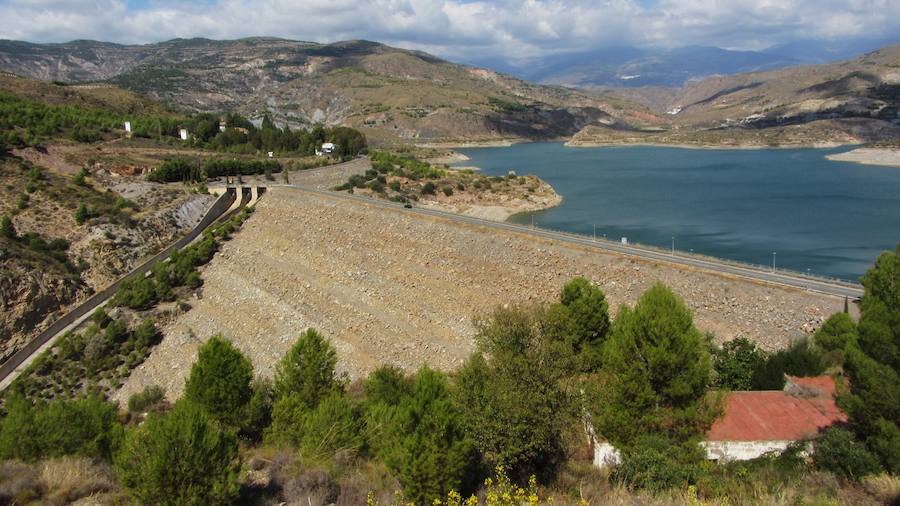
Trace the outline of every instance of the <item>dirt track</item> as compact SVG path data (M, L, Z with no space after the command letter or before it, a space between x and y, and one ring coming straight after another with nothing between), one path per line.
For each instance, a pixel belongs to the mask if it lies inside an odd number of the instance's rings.
M270 376L277 361L305 328L312 326L323 332L339 350L339 369L357 378L385 362L413 369L424 363L444 369L454 369L473 349L472 317L499 304L553 300L562 284L574 275L585 275L604 289L614 309L621 303L631 303L654 282L663 281L686 299L701 330L713 332L720 341L745 335L772 349L814 328L831 313L841 309L843 300L610 254L603 254L573 246L426 217L274 187L260 202L254 215L204 270L202 298L187 301L194 307L165 329L165 339L146 362L135 371L119 395L122 400L147 384L161 384L173 396L180 392L200 342L221 331L252 358L258 373Z

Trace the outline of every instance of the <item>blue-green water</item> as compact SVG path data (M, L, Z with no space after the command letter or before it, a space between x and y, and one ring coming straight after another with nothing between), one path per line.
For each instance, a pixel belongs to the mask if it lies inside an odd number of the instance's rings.
M505 175L511 169L520 174L535 174L551 184L565 199L560 207L513 217L511 221L529 224L533 221L540 227L591 235L595 224L599 236L670 248L674 237L676 249L770 266L775 252L776 267L854 280L864 273L882 250L893 249L900 240L900 168L829 161L824 156L844 149L702 150L654 147L567 148L560 143L532 143L500 148L460 149L470 160L457 165L477 166L489 175Z

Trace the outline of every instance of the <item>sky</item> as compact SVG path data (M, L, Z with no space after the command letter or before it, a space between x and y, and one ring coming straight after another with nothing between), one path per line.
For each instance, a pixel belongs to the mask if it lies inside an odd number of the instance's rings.
M494 58L524 60L561 53L629 45L641 47L679 47L689 45L707 45L730 49L757 50L801 40L848 41L900 37L900 0L485 0L0 0L0 38L38 42L62 42L77 39L91 39L122 43L146 43L178 38L200 37L228 39L252 36L271 36L319 42L365 38L405 48L420 49L458 62Z

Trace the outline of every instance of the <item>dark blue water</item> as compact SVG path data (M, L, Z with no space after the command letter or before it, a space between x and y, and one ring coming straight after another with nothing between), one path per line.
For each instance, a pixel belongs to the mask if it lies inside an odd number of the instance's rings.
M844 149L709 150L651 147L568 148L559 143L533 143L501 148L461 149L472 160L458 164L480 167L487 175L504 175L511 169L520 174L535 174L551 184L565 199L561 207L512 217L511 222L534 223L541 227L592 235L594 224L599 236L670 248L673 236L676 249L770 266L775 252L776 267L853 280L857 280L871 265L881 251L894 248L900 241L900 168L829 161L824 156Z

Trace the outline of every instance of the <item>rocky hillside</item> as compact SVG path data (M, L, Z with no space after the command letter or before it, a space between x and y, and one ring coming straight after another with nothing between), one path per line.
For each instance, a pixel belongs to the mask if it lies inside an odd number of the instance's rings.
M368 41L351 41L325 45L268 38L254 38L231 41L215 41L203 39L177 40L142 46L129 46L87 41L42 45L8 41L0 42L0 69L27 77L76 83L105 81L159 100L172 106L189 111L235 111L258 118L267 113L277 121L297 126L318 122L364 127L372 140L487 141L515 138L552 138L569 136L598 119L613 118L640 124L643 108L621 99L612 100L559 87L534 85L493 71L454 64L420 52L403 50Z
M792 144L845 143L881 141L900 137L900 45L893 45L849 61L834 64L802 66L764 72L715 77L678 89L644 89L617 92L625 98L644 103L656 113L667 118L666 124L654 129L642 129L620 123L588 127L574 137L573 144L638 141L643 142L730 144Z

